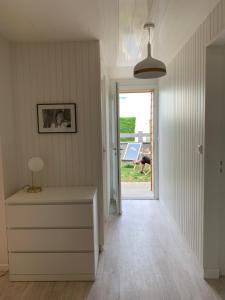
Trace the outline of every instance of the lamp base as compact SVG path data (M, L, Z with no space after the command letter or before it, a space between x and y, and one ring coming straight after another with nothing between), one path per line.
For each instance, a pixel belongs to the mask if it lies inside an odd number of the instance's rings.
M27 189L28 194L29 193L37 193L42 191L42 188L41 187L31 186Z

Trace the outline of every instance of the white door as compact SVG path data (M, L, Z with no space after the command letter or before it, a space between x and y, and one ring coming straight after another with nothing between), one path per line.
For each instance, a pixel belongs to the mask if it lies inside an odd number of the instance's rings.
M112 134L111 138L112 142L112 180L113 192L112 190L114 200L116 201L116 209L118 214L122 213L121 193L120 164L120 145L119 114L119 92L118 83L114 83L111 87L112 95L112 105L111 109L112 115L111 130Z
M107 107L108 103L108 99L106 95L106 81L104 76L101 81L101 99L102 121L101 119L102 125L102 164L103 170L102 168L103 174L103 189L104 209L104 216L106 220L109 215L110 205L110 197L109 193L110 181L110 168L108 154L108 147L109 149L108 142L108 123L107 125L108 119L108 111Z

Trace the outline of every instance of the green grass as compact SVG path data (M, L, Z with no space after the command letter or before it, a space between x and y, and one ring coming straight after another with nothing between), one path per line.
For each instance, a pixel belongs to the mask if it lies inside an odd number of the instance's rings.
M134 133L135 131L136 117L120 117L120 133ZM123 142L129 141L133 141L136 139L132 138L121 138L120 141Z
M147 174L141 174L140 171L140 167L138 164L134 169L134 165L133 163L129 163L121 162L121 181L124 182L150 182L151 172L151 171ZM145 173L148 169L149 167L150 166L146 164L145 167Z

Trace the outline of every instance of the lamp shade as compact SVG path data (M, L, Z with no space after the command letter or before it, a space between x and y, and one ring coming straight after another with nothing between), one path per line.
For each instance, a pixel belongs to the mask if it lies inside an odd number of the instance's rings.
M151 53L151 46L149 42L148 45L148 54L147 58L137 64L134 68L134 76L135 78L144 79L149 79L158 78L163 76L166 75L166 67L164 63L159 60L152 58Z
M28 162L28 168L33 172L38 172L42 170L44 166L44 164L43 160L39 157L33 157L29 159Z

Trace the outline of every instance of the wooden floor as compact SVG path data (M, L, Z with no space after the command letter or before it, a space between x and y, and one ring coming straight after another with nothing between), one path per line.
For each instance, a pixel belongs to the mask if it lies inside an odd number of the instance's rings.
M175 226L162 208L158 201L123 201L123 216L119 217L111 216L107 226L107 233L104 253L101 256L97 278L94 284L89 283L59 282L12 283L8 281L8 276L0 277L0 300L34 300L38 299L55 300L77 300L75 299L101 300L202 300L225 299L225 279L215 281L205 282L201 277L200 271L196 262L182 238L177 231Z

